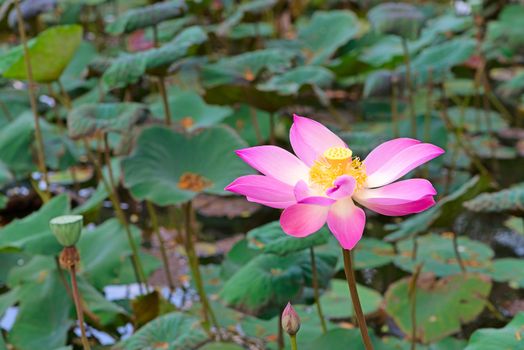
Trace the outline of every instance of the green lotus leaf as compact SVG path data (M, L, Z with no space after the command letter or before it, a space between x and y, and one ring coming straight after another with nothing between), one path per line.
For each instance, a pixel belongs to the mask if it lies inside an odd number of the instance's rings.
M224 126L215 126L193 134L182 134L160 126L154 126L144 130L138 138L134 152L122 162L124 177L124 183L134 197L141 200L147 199L159 205L179 204L190 200L195 197L198 193L225 194L224 187L239 176L251 173L248 166L237 158L234 151L246 146L245 142L238 137L232 130Z
M32 72L34 81L41 83L49 83L58 80L72 58L82 39L82 27L78 25L63 25L52 27L42 32L34 39L28 42L30 60L32 65ZM27 77L23 51L21 47L16 47L0 58L0 73L7 78L27 80Z
M485 301L491 290L491 282L485 276L473 274L457 274L437 280L428 275L420 275L416 290L416 306L417 338L424 343L433 342L460 331L462 324L471 321L481 313L485 305ZM390 285L385 295L386 306L384 310L391 316L402 331L406 334L411 334L411 302L408 293L411 277L400 280Z
M521 350L524 346L524 341L521 336L522 331L524 327L524 313L520 312L505 327L497 329L489 328L476 330L472 335L467 346L464 350L473 350L510 349Z

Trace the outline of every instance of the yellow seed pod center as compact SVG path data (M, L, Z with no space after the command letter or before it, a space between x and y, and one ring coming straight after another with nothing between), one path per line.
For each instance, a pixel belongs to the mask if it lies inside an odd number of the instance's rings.
M352 155L352 151L350 149L342 147L329 147L323 154L324 157L329 163L334 164L338 164L346 162L351 159Z

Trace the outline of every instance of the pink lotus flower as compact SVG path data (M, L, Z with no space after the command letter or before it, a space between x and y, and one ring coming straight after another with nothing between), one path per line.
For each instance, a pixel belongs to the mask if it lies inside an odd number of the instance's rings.
M296 155L276 146L260 146L241 149L236 152L240 158L264 175L249 175L240 177L227 186L226 190L246 196L248 201L256 202L270 207L284 209L279 220L285 233L295 237L305 237L319 230L327 222L329 228L344 249L352 249L362 237L366 219L364 210L356 206L354 201L367 208L381 214L389 216L399 216L422 212L435 204L434 197L437 192L428 180L416 178L394 182L418 166L444 153L442 149L434 145L408 138L393 139L378 146L362 162L358 157L353 157L352 152L340 138L321 124L313 120L295 115L293 124L290 130L290 141Z

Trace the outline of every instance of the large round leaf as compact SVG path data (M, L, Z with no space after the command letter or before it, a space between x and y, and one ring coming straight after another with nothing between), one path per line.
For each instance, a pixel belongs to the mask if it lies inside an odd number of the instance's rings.
M284 73L273 77L268 81L256 87L263 91L275 91L283 95L297 94L302 87L308 85L321 88L328 87L334 79L334 76L332 72L325 68L317 66L300 66Z
M508 258L503 258L501 259L495 259L491 267L488 271L488 273L492 278L494 280L498 282L507 282L511 287L516 288L524 288L524 259Z
M436 280L429 275L420 275L416 290L416 306L417 338L425 343L432 342L459 331L462 323L470 322L481 313L485 305L485 300L491 291L491 282L485 277L474 274L459 274ZM408 295L411 280L410 276L391 285L385 295L386 305L386 312L394 319L396 323L405 334L410 334L412 328L411 323L411 301Z
M405 240L398 243L397 246L399 254L394 258L394 263L404 270L413 272L417 265L423 264L423 272L431 272L438 276L446 276L460 273L461 271L453 246L453 240L451 235L447 236L443 235L430 234L417 238L417 243L416 260L412 257L413 247L413 239ZM478 241L472 240L466 237L458 237L457 241L459 254L466 269L471 272L484 272L490 265L494 252L490 247Z
M45 83L57 81L73 56L82 39L82 27L78 25L64 25L49 28L28 43L29 49L29 54L32 65L33 78L36 82ZM0 58L0 70L6 78L21 79L27 79L26 69L22 47L16 47Z
M136 148L132 155L123 161L124 181L126 186L136 198L150 200L159 205L179 204L192 199L195 195L201 192L217 194L225 194L223 188L237 177L250 173L249 168L235 156L234 150L247 146L230 128L222 126L213 127L194 134L181 134L164 127L155 126L144 130L137 140Z

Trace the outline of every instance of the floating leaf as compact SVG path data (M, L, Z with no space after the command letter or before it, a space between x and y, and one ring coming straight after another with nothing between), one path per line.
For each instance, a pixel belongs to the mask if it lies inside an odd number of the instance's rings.
M49 221L56 216L67 214L70 210L68 197L65 195L61 195L54 198L46 204L38 211L20 220L15 220L8 225L0 229L0 251L12 251L12 250L29 252L35 254L40 254L55 255L62 249L49 229Z
M214 343L209 343L203 346L204 347L199 347L198 350L244 350L245 348L233 343L213 342Z
M497 212L524 212L524 184L518 184L511 188L491 193L484 193L464 203L464 206L469 210L476 212L490 213Z
M417 338L425 343L436 341L461 330L461 324L471 321L481 313L485 305L485 300L491 291L491 282L484 277L473 274L460 274L443 278L435 281L431 276L425 275L420 276L417 284L416 297ZM411 303L408 293L411 278L409 277L396 282L389 287L385 295L386 305L386 312L391 316L402 331L406 334L411 334Z
M120 16L113 22L106 27L106 32L113 35L118 35L132 32L136 30L155 25L167 20L180 16L186 11L187 7L184 0L172 0L158 3L148 6L143 6L139 8L129 10Z
M70 111L68 115L68 126L69 136L74 139L92 136L96 134L102 134L112 132L129 133L134 125L141 123L148 117L149 112L146 105L138 103L98 103L94 104L85 104Z
M359 30L358 22L357 18L353 12L346 10L337 10L333 11L316 11L308 24L300 28L298 35L298 39L301 43L306 51L306 55L310 64L322 64L332 56L336 51L340 47L356 36Z
M162 316L148 323L127 339L113 346L115 350L141 350L151 348L152 345L157 349L161 348L170 349L193 349L208 338L200 327L198 319L179 312L174 312Z
M36 82L43 83L49 83L58 80L64 70L70 61L81 42L82 38L82 27L78 25L64 25L52 27L42 32L34 39L28 42L29 51L29 55L32 65L33 78ZM6 55L0 57L0 72L5 78L20 79L27 79L23 50L19 47L15 47Z
M524 288L524 277L522 273L524 267L524 263L523 259L507 258L493 260L492 267L486 272L490 275L492 279L498 282L507 282L511 287L516 288Z
M347 283L345 280L340 280L336 279L331 282L331 288L321 296L320 300L325 316L331 318L348 318L353 317L354 313L350 299L348 299L349 291ZM359 297L362 303L362 308L365 315L373 313L379 310L382 302L382 297L380 293L370 288L361 285L357 285Z
M417 38L424 21L424 15L418 8L410 4L404 3L382 3L369 10L368 17L375 30L381 33L396 35L409 40Z
M414 272L417 265L423 264L422 272L431 272L440 277L461 273L461 269L456 256L453 246L453 240L451 235L444 235L428 234L428 235L417 237L417 245L416 260L412 257L413 247L413 240L406 240L402 241L397 244L398 254L394 259L394 263L405 271ZM490 267L494 252L490 247L480 242L464 237L458 237L457 242L458 250L463 263L468 272L484 272Z
M222 126L211 127L193 135L180 134L164 127L154 126L144 130L138 138L136 148L131 156L123 160L124 182L134 197L141 200L145 199L150 200L159 205L179 204L190 200L199 193L225 194L223 188L235 178L250 173L249 168L236 157L234 150L245 147L245 143L230 129ZM180 150L191 150L191 152L180 152Z
M330 85L334 78L334 74L325 68L317 66L301 66L290 70L283 74L274 76L268 81L257 86L261 91L275 91L284 95L297 94L302 86L309 85L322 88Z
M524 338L521 336L524 329L524 313L521 312L516 315L511 322L508 323L505 327L497 329L490 328L477 330L472 334L468 344L464 350L475 350L508 349L520 350L524 348Z
M175 91L168 94L168 101L170 108L172 120L180 123L185 130L192 131L201 128L208 127L219 124L221 121L232 113L232 109L225 106L208 105L197 92L189 91ZM162 102L159 101L150 106L154 115L160 116L164 114Z
M339 328L331 330L315 339L307 344L304 348L307 350L326 349L333 350L343 350L348 348L348 344L351 344L351 349L358 350L365 350L364 345L362 341L362 338L358 329L343 329ZM376 339L374 336L372 342L376 347Z

